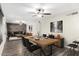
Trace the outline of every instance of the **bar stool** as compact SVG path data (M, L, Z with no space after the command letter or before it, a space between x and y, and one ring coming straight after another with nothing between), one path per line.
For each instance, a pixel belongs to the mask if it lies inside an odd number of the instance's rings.
M78 56L79 52L79 41L73 41L73 44L74 42L77 46L78 44L78 46L76 51Z
M66 46L70 47L67 52L69 53L66 55L74 56L76 52L75 49L79 46L74 44L70 44Z

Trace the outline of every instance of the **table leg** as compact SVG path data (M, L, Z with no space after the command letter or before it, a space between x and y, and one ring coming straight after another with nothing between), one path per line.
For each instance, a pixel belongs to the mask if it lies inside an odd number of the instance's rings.
M52 45L49 46L50 52L51 53L46 56L51 56L52 54ZM41 51L44 55L45 57L46 55L45 51L44 53L44 48L41 47Z
M44 53L43 48L41 48L41 52L45 55L43 56L46 56L45 51Z

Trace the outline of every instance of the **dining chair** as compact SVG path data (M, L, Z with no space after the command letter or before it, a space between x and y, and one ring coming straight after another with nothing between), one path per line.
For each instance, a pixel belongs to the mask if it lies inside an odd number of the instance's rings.
M71 43L73 44L68 44L66 48L68 49L66 51L68 56L73 56L77 55L76 50L76 49L78 46L78 45Z
M34 43L29 42L29 40L24 38L23 36L22 38L22 42L24 46L24 48L25 46L27 50L35 55L38 55L36 53L32 53L35 51L39 49L40 49L40 47L36 45L32 44ZM41 53L40 52L40 54L41 54Z
M52 35L48 35L48 39L49 38L53 39L54 37L54 35L50 34Z
M78 45L77 49L76 50L78 56L79 54L79 41L76 40L72 42L76 45Z
M77 40L73 41L73 43L76 43L74 44L79 45L79 41L75 41Z
M45 34L43 34L43 37L47 37L47 35Z

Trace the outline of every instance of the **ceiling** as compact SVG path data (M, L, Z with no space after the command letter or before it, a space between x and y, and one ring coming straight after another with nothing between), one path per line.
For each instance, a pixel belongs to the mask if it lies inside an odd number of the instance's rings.
M34 3L36 4L32 3L2 3L1 5L3 12L6 18L7 17L9 20L13 21L11 20L15 21L12 19L21 19L30 20L35 19L38 17L33 17L31 13L28 12L30 12L37 8L43 8L47 11L45 12L49 12L52 13L52 17L54 15L60 14L58 13L61 13L75 9L79 8L79 4L75 3Z

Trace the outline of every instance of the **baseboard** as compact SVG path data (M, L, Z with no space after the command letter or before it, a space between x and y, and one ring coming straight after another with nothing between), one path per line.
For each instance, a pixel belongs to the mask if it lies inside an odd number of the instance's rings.
M3 51L6 40L5 40L1 43L0 48L0 56L1 56Z

